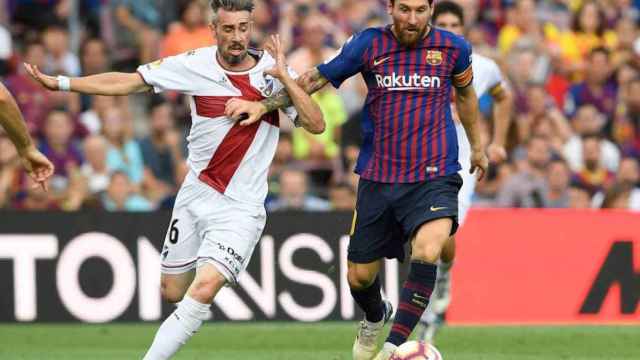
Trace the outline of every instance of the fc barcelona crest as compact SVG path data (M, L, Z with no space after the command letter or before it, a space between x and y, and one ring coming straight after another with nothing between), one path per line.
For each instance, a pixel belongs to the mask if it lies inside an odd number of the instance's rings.
M427 50L426 60L428 64L435 66L442 64L443 59L441 51L433 50Z

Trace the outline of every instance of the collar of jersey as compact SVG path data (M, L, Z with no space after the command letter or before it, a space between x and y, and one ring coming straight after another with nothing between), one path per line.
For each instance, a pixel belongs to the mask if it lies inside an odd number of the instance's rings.
M259 60L257 61L255 65L248 69L240 72L237 72L225 69L219 62L217 58L218 47L217 46L213 46L212 48L213 52L214 63L216 67L218 67L222 72L233 75L244 75L248 74L262 63L265 59L264 52L259 52L259 56L260 56ZM252 49L247 50L251 52Z

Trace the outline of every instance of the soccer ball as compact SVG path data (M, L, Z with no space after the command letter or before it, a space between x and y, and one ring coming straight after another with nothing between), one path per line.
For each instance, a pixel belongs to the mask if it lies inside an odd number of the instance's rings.
M442 356L438 350L434 346L430 344L426 344L423 342L413 341L409 341L404 343L397 348L392 355L389 360L443 360Z

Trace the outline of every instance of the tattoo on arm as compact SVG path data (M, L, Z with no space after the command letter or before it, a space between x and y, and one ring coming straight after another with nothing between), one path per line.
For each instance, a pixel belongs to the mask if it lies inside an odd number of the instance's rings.
M298 77L296 81L308 94L312 94L324 87L329 81L315 68ZM293 102L284 88L274 96L261 101L266 108L268 112L292 106Z

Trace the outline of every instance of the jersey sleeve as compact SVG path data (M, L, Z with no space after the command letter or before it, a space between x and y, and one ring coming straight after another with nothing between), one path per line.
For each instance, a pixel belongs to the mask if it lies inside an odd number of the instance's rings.
M459 55L456 60L453 71L452 78L454 87L463 88L471 84L473 80L472 57L472 50L471 46L465 39L460 37L458 43L459 51Z
M358 33L349 38L340 50L338 50L337 55L323 64L319 65L317 69L335 88L339 88L342 83L347 79L363 70L365 63L363 55L368 47L368 37L366 31Z
M499 67L495 62L496 61L491 61L488 68L489 78L490 79L489 84L489 94L493 97L499 96L507 89L507 85L504 79Z
M194 87L188 75L191 71L187 63L187 58L188 54L179 54L179 55L163 58L153 62L139 66L136 70L147 84L153 87L155 93L159 93L168 90L182 92L187 92Z

